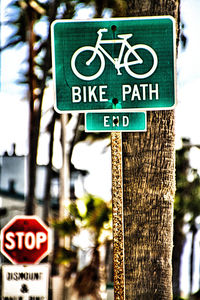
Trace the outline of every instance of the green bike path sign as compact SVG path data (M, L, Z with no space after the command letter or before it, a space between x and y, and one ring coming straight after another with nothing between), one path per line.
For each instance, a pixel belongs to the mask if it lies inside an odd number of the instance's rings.
M116 111L173 109L176 103L175 96L175 28L173 17L165 17L127 18L99 19L93 19L88 21L72 20L62 20L54 21L52 25L52 53L53 73L55 89L55 109L59 112L77 111L81 112L92 111Z
M113 113L105 112L101 113L101 112L89 112L85 114L85 131L88 132L110 132L114 131L125 132L132 132L136 131L138 132L142 132L147 130L146 125L147 124L146 117L146 112L111 112Z

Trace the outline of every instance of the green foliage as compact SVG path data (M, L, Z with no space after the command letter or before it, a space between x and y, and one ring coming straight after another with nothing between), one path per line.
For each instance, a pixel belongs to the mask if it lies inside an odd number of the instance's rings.
M197 217L200 213L200 177L196 169L192 168L189 161L189 152L191 148L183 144L183 148L176 151L176 184L177 190L176 188L175 207L175 216L179 215L183 217L187 213L191 213L193 218Z
M42 79L43 77L43 81L47 80L52 77L49 73L51 69L50 44L50 25L56 18L63 19L65 18L72 19L75 13L76 2L74 1L61 0L57 1L41 1L35 0L31 1L29 0L13 0L8 6L11 12L8 16L8 20L6 24L13 28L13 32L9 37L7 42L0 50L2 50L19 45L28 45L32 44L34 50L32 54L35 57L32 57L35 66L34 71L35 82L37 83L37 88L41 88ZM28 84L30 80L26 71L22 70L21 73L23 79L18 82ZM39 23L41 27L43 26L47 27L47 35L45 36L36 30L36 27ZM24 57L28 64L30 63L30 57ZM38 76L39 72L42 76Z
M57 250L55 262L58 264L63 263L61 264L66 263L68 263L74 260L75 258L76 260L77 253L74 251L67 249L63 247L59 247Z
M70 239L70 247L67 249L59 246L56 250L54 263L59 264L64 264L66 268L65 275L65 280L70 280L73 273L75 277L73 287L77 292L80 298L81 297L88 295L94 296L94 299L99 299L98 295L100 284L99 280L100 280L99 274L100 262L99 246L102 241L101 237L101 233L107 229L111 233L111 227L107 226L111 220L111 209L110 204L107 204L104 200L99 197L94 196L89 193L82 198L75 201L71 202L68 208L69 216L63 220L54 221L53 225L59 235L69 237ZM90 263L81 270L78 270L78 254L77 256L78 248L73 247L73 237L82 230L89 230L91 234L91 239L93 238L92 258ZM71 249L76 249L75 251Z
M108 223L111 219L111 208L109 204L108 204L102 199L93 195L89 194L87 194L82 198L77 200L69 205L69 210L71 217L78 221L77 224L82 228L86 228L91 231L96 233L95 234L97 240L101 232L101 230L103 230L105 226L104 225Z
M110 221L111 216L111 209L109 205L102 199L98 197L88 194L83 198L78 200L77 203L77 210L78 210L83 222L83 226L94 231L96 235L97 240L99 236L100 234L102 228L103 230L105 222L106 223Z
M174 207L174 231L173 270L173 281L175 289L173 292L179 294L179 289L176 290L178 277L180 272L179 265L181 262L180 258L182 254L185 237L185 233L183 231L183 227L185 222L183 217L187 214L191 215L190 216L190 229L194 234L195 226L195 219L200 213L200 177L196 169L192 168L190 164L190 156L189 158L191 148L190 141L186 139L183 139L183 144L182 148L176 151L176 191ZM175 299L181 299L178 294Z
M51 42L50 29L51 23L56 19L71 19L74 17L78 4L83 3L86 5L94 5L96 12L96 16L101 16L105 8L110 8L114 11L116 9L122 12L122 8L126 6L126 1L120 0L93 1L89 0L82 1L56 0L48 1L50 0L12 0L10 6L12 12L7 23L14 29L5 46L0 49L1 51L10 47L26 45L28 50L24 62L27 62L27 70L22 70L22 76L20 83L28 84L29 92L33 99L37 98L41 105L34 111L30 111L33 117L32 120L37 119L32 131L36 135L29 140L34 142L30 148L33 157L36 155L33 149L37 149L37 144L39 133L36 125L40 124L42 102L44 90L47 82L51 77L51 53L50 40ZM94 244L98 246L101 233L105 228L110 230L111 208L100 198L89 195L81 199L76 202L72 202L69 207L69 216L62 220L56 221L52 224L61 237L69 236L72 245L73 237L81 230L87 228L90 230L94 239ZM55 263L68 263L72 268L68 270L69 273L77 269L73 267L77 264L76 252L65 248L59 247L55 249L56 251ZM78 142L85 139L88 135L80 131L77 125L77 131L74 139L73 146ZM43 24L47 25L46 36L36 30L37 24ZM94 138L103 138L108 136L108 132L100 135L96 134L90 135L94 141ZM30 173L29 178L34 178L36 174ZM94 270L94 264L91 264L90 270ZM95 273L100 265L96 264ZM89 271L85 270L86 277ZM38 95L33 94L37 90ZM30 171L35 169L30 167ZM96 293L95 288L93 293ZM33 125L31 123L30 129ZM30 97L29 101L32 101Z
M77 206L76 202L71 202L69 206L69 211L72 216L76 219L80 219L81 220L83 219L79 210Z
M56 230L58 230L61 236L70 235L70 236L76 234L78 232L78 228L75 222L75 220L70 217L67 218L63 220L55 221L54 221L52 225Z
M96 201L96 204L94 199L91 197L89 203L88 201L89 206L88 213L87 219L88 217L88 225L98 230L100 230L104 223L109 221L109 216L110 212L108 207L107 207L106 203L101 200L102 201ZM90 208L93 206L93 209ZM100 200L99 198L98 200Z
M68 210L70 215L63 220L53 221L52 225L58 232L59 235L63 237L66 236L70 237L73 245L73 237L83 229L86 229L90 231L91 235L94 239L94 245L98 245L100 241L101 233L106 230L111 233L111 226L109 226L111 219L111 209L110 204L108 204L102 199L98 197L94 196L89 193L82 198L70 203ZM63 250L58 252L58 258L56 258L56 262L58 261L61 263L66 263L66 254ZM65 249L70 252L70 249ZM71 259L68 256L67 259Z

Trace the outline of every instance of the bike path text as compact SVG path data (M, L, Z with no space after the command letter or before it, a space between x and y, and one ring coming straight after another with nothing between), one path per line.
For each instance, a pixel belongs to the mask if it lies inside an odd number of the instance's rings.
M131 85L129 84L125 84L121 86L121 98L123 102L128 101L136 101L155 100L159 100L159 85L158 83L152 84L147 83L144 83L140 84L135 84ZM82 103L101 102L107 102L109 101L108 90L108 86L106 85L92 85L94 86L88 85L90 86L73 86L71 89L71 102L73 103L77 103L84 102ZM112 94L114 94L114 91L112 91Z

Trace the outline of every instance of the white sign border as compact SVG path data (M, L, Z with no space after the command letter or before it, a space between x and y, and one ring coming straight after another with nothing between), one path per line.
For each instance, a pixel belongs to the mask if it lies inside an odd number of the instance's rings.
M16 291L13 291L12 283L11 279L8 283L9 286L8 289L15 293L14 295L8 295L7 293L5 276L3 275L7 275L3 272L8 272L9 269L14 271L12 271L12 273L25 272L32 272L36 273L36 271L32 269L36 269L38 273L42 273L42 271L45 278L43 278L42 282L38 282L40 285L38 289L40 293L44 286L45 288L44 294L41 296L46 298L43 299L46 300L48 299L49 282L50 274L50 265L46 263L45 264L35 265L20 265L22 264L16 265L2 265L2 289L1 296L3 297L22 296L24 300L28 299L29 295L28 292L25 294L17 295L16 296ZM28 283L30 287L31 282L31 281L32 280L28 281L25 279L23 279L19 281L14 281L14 279L13 279L15 286L19 283L20 284ZM41 283L45 284L45 286L43 284L41 287ZM38 295L32 295L35 296L40 296Z
M124 110L119 112L115 112L117 113L126 114L126 112L131 113L144 113L145 115L145 128L142 130L131 130L133 129L128 130L124 129L125 130L108 130L110 129L104 130L88 130L86 124L87 123L86 120L87 116L86 115L89 113L99 113L106 114L107 112L110 113L107 109L107 111L102 110L104 111L99 112L89 111L91 112L86 112L85 114L85 132L104 132L102 133L111 132L146 132L147 130L147 111L133 111L135 112L131 111L132 112L128 111L124 111ZM116 113L114 112L112 111L112 113Z
M47 230L48 234L48 248L47 250L34 264L39 264L41 260L45 258L48 254L49 255L52 249L52 232L51 230L38 216L34 215L26 216L28 215L18 215L14 217L1 229L1 245L0 249L2 254L10 261L15 265L18 265L18 263L13 262L4 250L3 248L4 242L4 237L3 232L10 226L18 219L22 218L23 219L32 219L34 218L36 220ZM26 264L28 265L32 264L27 262Z
M123 112L125 109L127 112L148 111L171 110L173 110L177 105L177 78L176 73L177 75L176 60L176 24L175 20L172 16L168 15L164 15L162 16L158 16L136 17L129 17L113 18L101 19L103 18L85 19L81 20L73 19L66 19L54 20L51 25L51 39L52 61L52 65L53 87L54 93L53 91L54 101L54 109L57 113L61 114L77 112L79 113L94 112ZM88 109L90 110L85 109L77 110L79 109L69 110L59 110L56 105L56 92L55 59L54 34L54 28L55 24L60 23L71 23L94 22L99 21L103 22L108 21L122 20L126 21L131 20L154 20L156 19L169 19L172 21L173 25L173 41L174 63L174 93L175 101L174 105L170 107L142 108L132 108L110 109Z

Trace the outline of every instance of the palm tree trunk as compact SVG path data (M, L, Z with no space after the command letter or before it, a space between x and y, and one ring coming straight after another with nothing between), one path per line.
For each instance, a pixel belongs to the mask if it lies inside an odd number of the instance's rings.
M172 299L172 271L171 262L172 258L173 214L173 204L175 188L174 135L174 111L161 111L157 112L150 112L148 116L148 132L136 134L123 133L123 168L124 216L125 264L126 299L135 300L157 299L167 300Z
M115 299L138 300L167 300L172 299L172 256L173 234L173 205L175 190L175 132L174 110L166 111L149 112L148 115L147 133L122 133L122 160L123 202L124 246L124 260L125 294L119 297L119 292L115 290ZM172 15L178 21L179 0L159 0L155 1L147 0L142 1L138 0L128 0L126 16L137 17L141 16ZM118 286L123 285L123 278L119 277L119 281ZM123 293L123 287L120 291Z
M48 223L49 214L51 195L50 191L51 185L52 176L53 170L52 172L53 160L53 152L54 136L54 132L56 117L57 113L55 112L54 111L52 118L49 129L50 138L49 147L49 162L47 166L47 173L45 187L45 191L43 209L43 220L44 220L47 225Z
M195 240L197 232L197 228L196 228L195 224L192 224L191 228L192 236L191 252L190 257L190 295L192 295L193 280L194 266L194 252Z
M29 5L28 13L29 31L28 41L29 47L29 97L30 95L29 104L29 111L30 115L29 128L29 152L28 175L28 193L26 201L25 210L25 214L30 215L35 214L36 203L35 202L35 193L36 175L36 171L37 153L39 137L40 123L42 108L42 103L44 92L46 86L46 82L49 70L51 66L51 58L50 35L50 25L52 21L56 19L57 7L59 6L59 2L55 0L52 0L49 6L49 29L48 36L46 42L46 57L44 62L43 73L43 78L40 84L38 86L36 76L34 72L35 58L36 54L34 50L34 45L36 38L33 28L35 21L37 20L36 15L37 15L33 8ZM34 93L36 88L40 88L40 94L36 96Z
M29 51L29 93L30 97L29 106L30 119L29 124L29 152L28 175L28 192L25 210L25 214L30 215L35 214L35 202L34 198L35 194L35 189L36 175L35 177L36 169L37 146L37 134L36 136L37 128L37 113L34 106L35 99L34 90L37 86L36 84L34 72L34 66L35 50L34 52L35 34L33 28L35 20L35 13L30 5L28 9L29 29L28 33Z
M184 220L182 214L181 215L176 217L174 220L174 230L173 243L174 245L173 250L172 261L173 275L172 279L173 285L173 293L174 297L180 297L180 275L181 257L181 253L182 255L185 239L185 235L183 232L183 228Z

